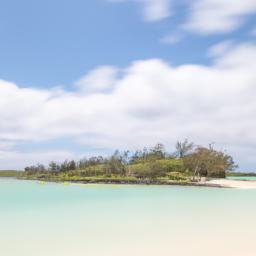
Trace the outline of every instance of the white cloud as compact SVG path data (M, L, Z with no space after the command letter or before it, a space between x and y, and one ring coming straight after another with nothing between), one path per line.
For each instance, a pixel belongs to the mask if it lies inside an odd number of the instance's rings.
M195 32L205 34L224 33L232 31L240 27L244 22L245 15L252 14L256 12L256 0L193 0L190 4L190 11L189 18L186 24L185 23L185 28Z
M83 93L94 93L105 92L111 90L114 86L117 81L116 82L116 77L118 73L118 69L114 67L108 66L102 66L98 68L94 70L93 70L86 75L80 79L75 83Z
M173 33L174 34L169 34L161 38L160 42L164 44L175 44L181 41L181 37L182 39L181 35L180 35Z
M186 30L200 34L215 34L232 32L242 26L246 21L247 15L255 15L256 11L256 0L204 0L182 1L178 4L171 0L106 0L109 2L121 3L126 2L136 2L141 8L145 21L157 21L172 15L175 10L174 5L180 4L180 8L188 9L187 16L185 19L185 23L181 27ZM162 39L163 42L168 43L172 43L177 41L174 36L167 36Z
M169 16L170 16L171 13L170 8L170 0L138 0L143 3L142 4L144 7L144 16L145 20L150 21L155 21L160 20Z
M233 48L234 42L231 40L227 40L215 45L209 49L209 54L207 54L211 57L217 57L222 55L228 52L229 52L230 49Z
M29 142L68 137L86 145L108 149L123 148L135 149L147 145L151 145L160 141L171 147L177 139L189 138L199 143L206 143L214 141L218 144L233 150L240 161L243 157L238 150L243 147L242 152L249 152L255 156L256 140L255 130L256 126L256 105L255 101L256 93L256 46L252 44L233 45L224 51L224 54L217 56L212 66L194 65L185 65L174 67L159 59L145 60L135 62L122 72L122 76L112 82L107 82L107 86L112 88L105 94L105 83L102 92L101 81L104 83L105 72L93 71L85 79L87 88L95 88L94 79L86 79L93 74L98 73L96 88L97 93L85 93L80 90L69 92L61 90L41 90L34 88L21 88L14 84L3 81L0 82L0 140L18 143L22 141ZM29 155L21 156L17 153L6 158L9 162L22 161ZM37 162L38 157L32 154L32 158ZM4 161L2 156L0 163ZM88 84L90 80L92 85Z
M171 0L108 0L106 1L114 3L129 2L134 2L138 4L142 7L142 13L145 20L151 22L160 20L170 16L171 14Z
M11 169L20 170L24 170L24 167L39 164L37 163L42 163L47 164L51 161L53 160L58 162L62 161L66 159L76 159L76 157L73 153L66 151L46 151L30 152L24 153L24 152L8 150L2 151L0 149L0 170L13 170Z

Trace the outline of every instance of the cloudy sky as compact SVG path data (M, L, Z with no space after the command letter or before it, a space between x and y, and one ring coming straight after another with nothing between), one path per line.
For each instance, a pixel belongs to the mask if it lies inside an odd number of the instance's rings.
M256 170L256 0L71 0L46 0L42 1L26 0L11 0L1 2L0 32L0 169L22 168L27 165L39 162L77 158L94 154L110 155L116 148L133 150L160 142L164 143L169 151L174 150L175 141L187 138L199 144L215 143L216 147L227 151L233 155L241 170Z

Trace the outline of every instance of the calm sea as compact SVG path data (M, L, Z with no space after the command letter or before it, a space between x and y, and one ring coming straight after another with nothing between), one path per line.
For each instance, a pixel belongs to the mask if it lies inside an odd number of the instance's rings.
M214 256L256 256L256 190L249 190L164 186L148 186L76 185L48 183L42 185L33 181L20 181L9 179L0 179L0 255L7 256L151 256L189 256Z
M227 177L227 179L233 180L237 180L252 181L256 181L256 177L247 176L249 177L245 176L239 176L235 177Z

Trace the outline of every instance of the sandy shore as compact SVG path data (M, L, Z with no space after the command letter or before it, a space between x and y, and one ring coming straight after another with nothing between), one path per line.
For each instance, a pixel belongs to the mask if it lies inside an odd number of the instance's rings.
M249 189L256 189L256 181L246 181L236 180L218 179L212 179L214 180L207 181L205 182L206 186L207 184L212 185L216 185L229 188Z

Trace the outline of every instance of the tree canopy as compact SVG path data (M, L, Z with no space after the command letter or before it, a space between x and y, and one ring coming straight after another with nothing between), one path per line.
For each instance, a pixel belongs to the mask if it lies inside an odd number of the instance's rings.
M86 177L99 176L112 177L110 176L131 177L142 179L173 178L175 173L179 173L178 177L184 176L198 178L202 176L209 177L225 177L227 171L232 171L237 167L234 163L233 158L225 152L214 149L211 144L209 147L197 146L192 142L189 142L187 139L182 142L177 142L175 146L176 150L172 153L167 152L163 144L159 143L151 148L144 148L133 153L129 151L121 152L117 150L110 157L96 156L89 158L84 158L77 161L73 160L65 160L62 162L51 161L47 167L41 164L33 166L29 166L25 168L25 172L29 175L37 174L44 175L57 175Z

